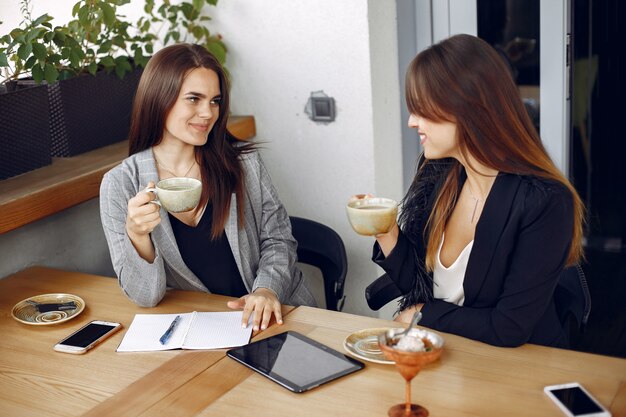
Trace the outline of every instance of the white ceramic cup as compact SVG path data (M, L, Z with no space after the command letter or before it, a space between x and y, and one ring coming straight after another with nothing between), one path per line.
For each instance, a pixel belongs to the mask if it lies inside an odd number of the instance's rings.
M346 209L349 221L352 227L358 234L370 236L388 232L396 221L398 210L398 203L394 200L386 198L374 197L364 198L354 199L348 202Z
M174 213L185 212L191 210L197 206L200 199L202 188L202 182L194 178L182 177L174 177L159 181L154 188L147 188L145 192L152 192L156 194L157 198L151 202L163 207L169 212Z

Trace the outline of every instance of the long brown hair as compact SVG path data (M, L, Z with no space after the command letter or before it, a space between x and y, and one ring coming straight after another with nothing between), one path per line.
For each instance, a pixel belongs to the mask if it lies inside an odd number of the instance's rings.
M238 226L243 227L244 211L244 174L239 155L254 150L254 144L242 144L227 131L227 121L229 113L229 84L225 71L215 57L200 45L182 43L169 46L158 51L149 61L141 77L134 100L129 137L129 156L159 144L162 140L166 119L180 92L184 78L191 70L202 67L214 71L218 76L220 86L221 98L218 118L208 135L206 144L195 147L195 157L200 167L203 187L200 202L196 210L201 209L211 198L212 206L212 239L218 238L223 232L229 212L232 192L236 194L237 207L240 221Z
M436 122L456 122L459 151L466 161L471 154L479 163L503 173L530 175L558 182L568 188L572 195L574 207L573 237L567 260L567 265L575 263L583 257L582 241L584 216L584 206L575 189L554 164L545 150L520 97L519 92L504 61L488 43L474 36L462 34L453 36L419 53L410 64L406 74L405 93L409 112ZM454 161L436 199L424 232L428 234L428 247L426 251L426 265L428 270L432 271L445 226L456 203L461 163Z

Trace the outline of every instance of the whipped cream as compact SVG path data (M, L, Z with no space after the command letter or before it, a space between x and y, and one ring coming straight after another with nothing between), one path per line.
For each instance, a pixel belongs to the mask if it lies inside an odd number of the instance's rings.
M421 338L410 335L406 335L400 339L398 343L394 346L395 349L409 352L418 352L426 350L424 342Z

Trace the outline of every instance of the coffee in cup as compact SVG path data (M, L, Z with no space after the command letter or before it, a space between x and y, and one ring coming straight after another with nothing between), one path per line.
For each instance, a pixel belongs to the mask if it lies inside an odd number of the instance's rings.
M398 209L398 203L394 200L386 198L374 197L367 198L353 199L348 203L346 208L349 221L352 227L358 234L370 236L388 232L396 221Z
M159 181L154 188L147 188L145 192L154 192L158 198L150 202L160 205L169 212L174 213L185 212L191 210L197 206L199 202L202 190L202 182L194 178L182 177L174 177Z

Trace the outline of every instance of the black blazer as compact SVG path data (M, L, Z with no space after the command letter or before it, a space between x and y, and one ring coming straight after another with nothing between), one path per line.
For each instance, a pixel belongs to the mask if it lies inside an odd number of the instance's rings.
M540 179L509 174L500 174L496 179L484 207L475 232L474 244L469 259L463 284L465 295L464 305L460 306L437 299L426 301L422 309L423 317L420 324L433 329L451 333L499 346L518 346L527 342L551 346L568 347L567 336L556 314L553 294L560 274L564 268L573 235L573 202L571 192L561 184ZM403 295L413 291L426 246L424 240L412 243L401 230L396 246L386 259L376 242L372 259L385 270ZM438 187L433 188L430 194L438 192ZM432 298L432 278L429 289ZM431 194L428 199L431 203L434 199Z

